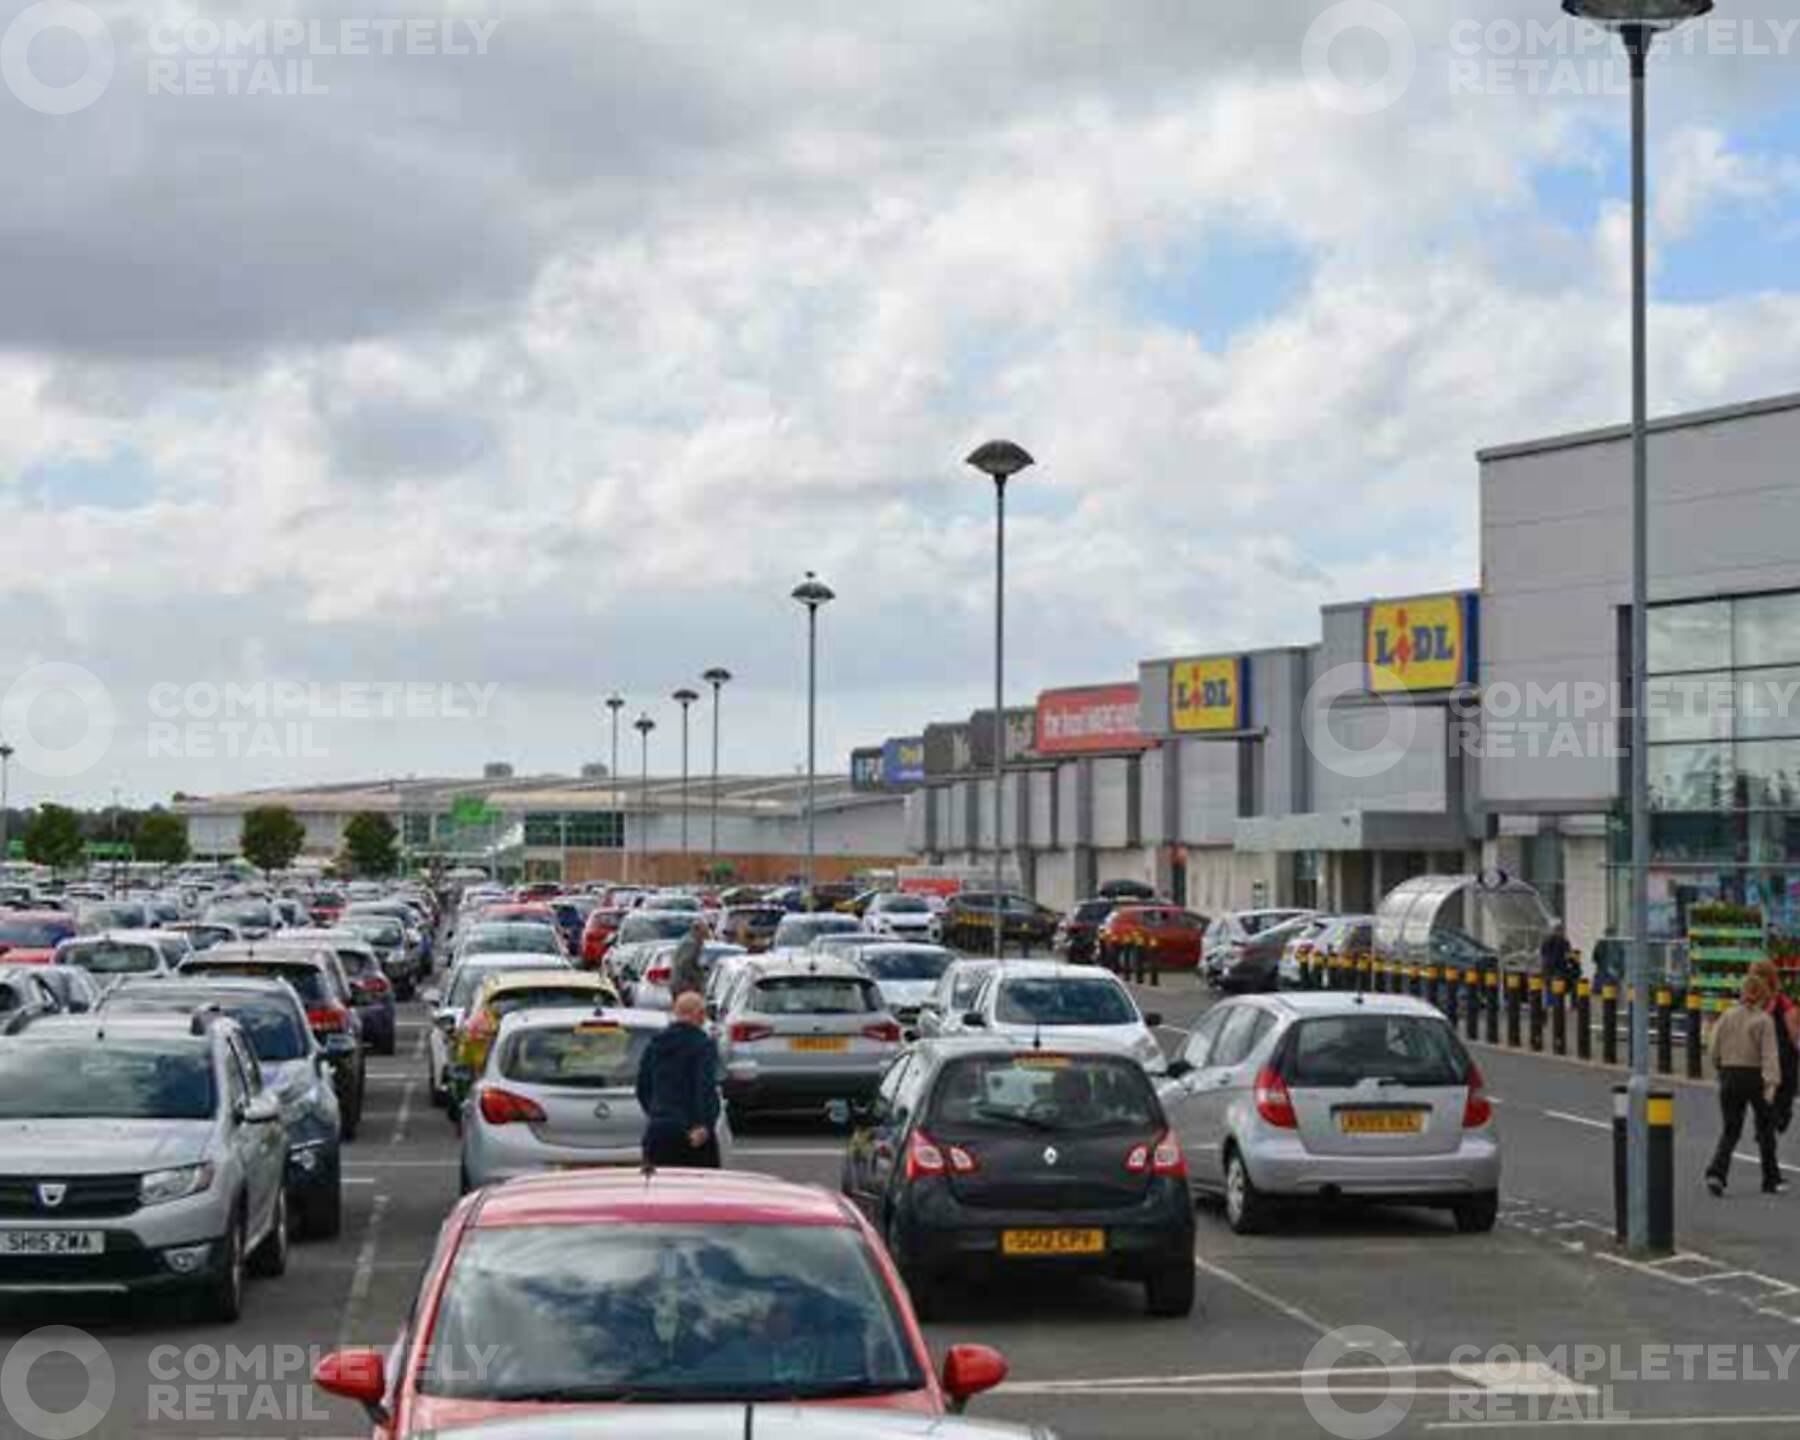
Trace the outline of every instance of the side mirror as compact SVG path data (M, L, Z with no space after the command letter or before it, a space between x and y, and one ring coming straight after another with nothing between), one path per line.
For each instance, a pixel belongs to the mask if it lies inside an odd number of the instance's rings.
M266 1093L256 1097L244 1107L241 1117L243 1123L257 1126L279 1122L282 1118L279 1102L274 1095Z
M963 1025L973 1028L986 1028L987 1023L984 1016L979 1011L968 1011L963 1017Z
M1143 1017L1146 1026L1153 1029L1162 1026L1164 1022L1164 1016L1159 1012L1148 1012Z
M327 1394L354 1401L363 1407L374 1425L387 1426L390 1417L382 1402L386 1392L385 1360L382 1352L374 1349L357 1348L337 1351L324 1357L313 1371L313 1385Z
M1178 1080L1194 1072L1194 1067L1184 1059L1178 1058L1168 1063L1164 1073L1168 1078Z
M974 1396L997 1387L1006 1379L1009 1369L1008 1363L998 1351L984 1345L962 1344L951 1347L945 1355L942 1372L942 1384L950 1399L952 1413L962 1413Z

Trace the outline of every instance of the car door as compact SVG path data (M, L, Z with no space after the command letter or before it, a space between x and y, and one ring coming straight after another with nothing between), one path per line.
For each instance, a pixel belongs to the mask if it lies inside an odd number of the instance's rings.
M852 1200L878 1228L882 1222L881 1205L897 1155L897 1135L904 1126L904 1116L900 1106L900 1097L909 1072L920 1063L910 1051L899 1056L884 1072L866 1119L852 1134L848 1152L849 1188Z
M227 1143L244 1190L248 1230L247 1241L253 1243L266 1225L265 1207L270 1201L261 1161L262 1137L259 1132L267 1128L248 1123L244 1117L251 1100L250 1077L234 1046L227 1041L222 1046L221 1064L224 1078L224 1106Z
M1247 1004L1232 1006L1194 1086L1193 1127L1201 1177L1209 1183L1223 1183L1223 1150L1229 1135L1230 1110L1239 1097L1253 1088L1255 1076L1247 1064L1259 1041L1273 1025L1273 1016L1257 1005Z
M1169 1079L1159 1086L1160 1097L1196 1178L1205 1170L1209 1180L1217 1158L1201 1151L1202 1137L1199 1123L1201 1080L1222 1028L1239 1007L1228 1003L1214 1007L1202 1016L1189 1037L1178 1060L1184 1068L1180 1077Z
M286 1141L283 1126L277 1122L246 1126L253 1141L260 1142L253 1151L252 1168L249 1179L253 1215L265 1215L272 1220L278 1193L285 1181ZM249 1103L254 1104L264 1093L261 1068L246 1038L240 1033L231 1037L229 1044L245 1079Z

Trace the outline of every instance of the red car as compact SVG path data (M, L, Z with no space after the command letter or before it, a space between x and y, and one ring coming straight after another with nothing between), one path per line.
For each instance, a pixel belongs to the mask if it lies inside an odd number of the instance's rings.
M598 908L590 912L584 924L581 940L580 957L583 967L596 969L601 966L623 920L629 912L618 908Z
M1174 906L1127 904L1113 910L1099 927L1096 938L1096 951L1101 963L1115 969L1142 956L1145 968L1163 971L1195 971L1199 967L1208 919Z
M77 921L72 915L61 911L0 911L0 955L6 963L23 963L46 964L51 961L56 945L77 932Z
M324 1357L313 1374L320 1390L364 1404L379 1440L440 1432L547 1411L638 1403L817 1403L943 1416L1005 1379L1006 1362L987 1346L953 1345L937 1376L899 1275L873 1231L848 1200L819 1189L737 1172L628 1170L554 1173L473 1192L451 1211L408 1322L391 1351L350 1348Z

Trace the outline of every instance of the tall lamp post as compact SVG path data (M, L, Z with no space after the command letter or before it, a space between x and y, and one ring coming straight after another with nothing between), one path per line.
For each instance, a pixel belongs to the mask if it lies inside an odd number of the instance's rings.
M808 716L806 804L807 824L807 847L805 877L809 907L814 903L816 855L816 719L817 621L818 611L836 598L834 592L809 570L804 581L791 592L791 598L806 608L808 616Z
M967 463L994 481L996 504L994 694L994 751L993 756L994 812L994 953L997 960L1004 955L1003 860L1003 773L1006 745L1006 721L1004 705L1004 623L1005 497L1008 480L1035 463L1033 456L1012 441L996 440L984 444L967 457Z
M689 851L689 708L700 699L698 693L686 686L673 692L672 698L681 708L682 737L681 784L680 796L681 810L681 846L684 873L687 868L687 858Z
M722 667L714 667L707 670L701 678L711 686L713 694L712 750L710 820L710 866L714 873L713 882L718 882L719 848L720 721L721 688L732 680L732 673Z
M641 738L641 769L639 839L642 875L638 883L647 883L650 877L648 854L648 827L649 821L648 792L649 769L648 764L648 747L650 735L656 727L655 721L646 714L642 714L633 724Z
M16 752L10 744L0 741L0 869L9 861L10 842L9 823L9 774L10 760Z
M623 831L623 809L618 804L619 778L619 732L620 714L626 703L625 699L615 692L603 702L610 712L611 726L611 755L609 777L615 808L619 809L621 817L622 879L629 879L630 853Z
M1630 943L1627 966L1630 1018L1631 1069L1627 1091L1627 1248L1636 1255L1649 1250L1649 1033L1648 868L1650 855L1646 683L1648 652L1648 427L1646 64L1656 34L1710 13L1714 0L1562 0L1565 12L1619 33L1630 62L1632 133L1632 531L1630 670Z

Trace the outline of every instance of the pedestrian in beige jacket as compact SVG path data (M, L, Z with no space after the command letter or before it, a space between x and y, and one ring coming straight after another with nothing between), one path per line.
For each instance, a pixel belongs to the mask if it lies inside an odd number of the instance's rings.
M1717 1197L1724 1194L1735 1149L1741 1138L1746 1108L1753 1113L1765 1193L1780 1193L1785 1187L1778 1161L1772 1103L1781 1081L1781 1069L1773 1020L1767 1010L1770 996L1765 978L1754 973L1746 979L1739 1003L1717 1019L1711 1038L1709 1050L1718 1073L1723 1132L1706 1175L1708 1189Z

